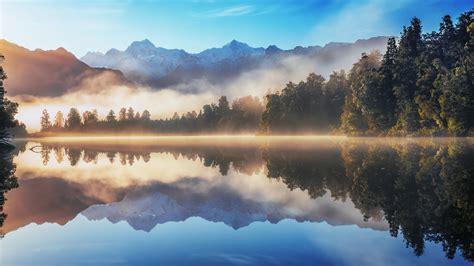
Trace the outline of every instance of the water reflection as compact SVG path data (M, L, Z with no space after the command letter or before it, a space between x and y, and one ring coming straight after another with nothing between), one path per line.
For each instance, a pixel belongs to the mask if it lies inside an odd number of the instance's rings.
M13 189L18 187L17 177L15 176L16 166L13 162L13 156L20 150L13 150L1 149L0 152L0 238L3 237L3 233L1 229L8 215L4 212L4 205L6 200L6 196L7 192Z
M418 257L423 254L427 241L441 244L447 257L452 259L458 250L466 260L473 260L474 182L474 146L470 140L335 140L285 142L262 141L233 144L215 142L179 143L163 143L152 141L132 143L124 142L56 142L28 143L29 147L40 144L39 154L24 151L16 159L21 186L12 193L6 208L13 221L5 223L4 230L8 232L30 223L54 222L64 224L80 213L92 220L107 219L112 222L126 221L137 230L151 231L156 225L172 221L182 221L197 215L209 221L223 222L237 230L257 221L268 221L275 223L285 219L316 222L325 221L332 225L351 224L376 230L387 230L394 237L400 235ZM16 187L12 177L2 191Z

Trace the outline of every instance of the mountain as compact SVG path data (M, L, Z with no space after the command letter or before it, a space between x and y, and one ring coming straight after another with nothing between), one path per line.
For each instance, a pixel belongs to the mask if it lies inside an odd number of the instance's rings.
M123 75L120 71L101 68L93 68L78 59L71 53L62 48L45 51L39 49L32 51L2 39L0 39L0 53L6 57L3 65L8 77L5 81L5 86L8 91L8 95L56 96L64 94L68 91L78 89L86 82L96 81L88 85L97 86L97 89L107 86L118 85L132 85Z
M168 49L157 47L148 40L133 42L124 52L113 48L104 54L96 52L88 52L81 60L93 67L105 67L122 71L128 79L142 85L147 85L158 89L166 87L189 83L196 80L205 80L212 84L219 84L233 79L246 72L261 68L270 69L283 66L294 57L306 62L301 65L311 65L306 71L319 73L327 76L334 70L349 69L362 53L377 49L384 52L388 37L375 37L364 40L359 40L353 43L329 43L323 47L319 46L302 47L298 46L289 50L283 50L274 45L270 45L266 48L254 48L245 43L234 40L220 48L211 48L196 54L188 53L184 50Z
M136 187L129 191L121 201L104 204L93 205L80 213L90 220L99 220L106 219L114 223L125 221L136 230L151 231L156 225L174 221L183 221L192 217L200 217L208 221L217 222L222 222L236 230L247 226L255 222L261 222L268 221L275 224L284 219L291 219L300 222L306 221L315 222L320 222L324 221L332 225L354 224L362 228L371 228L375 230L387 230L387 223L371 220L365 221L360 217L360 213L355 209L353 215L346 214L352 203L346 202L337 202L328 194L315 200L311 200L306 206L296 206L291 200L283 201L268 201L245 197L241 192L228 187L225 183L215 184L200 178L184 178L174 183L169 184L159 183L151 184L145 187Z
M169 83L179 83L185 80L176 80L173 76L173 71L194 73L188 77L204 77L209 73L213 73L219 70L231 68L235 61L243 58L264 56L265 52L264 48L253 48L244 43L234 40L220 48L214 48L208 49L198 54L190 54L183 50L175 49L168 49L157 47L147 39L140 41L134 41L124 52L113 48L104 54L97 52L90 52L80 59L91 66L98 67L105 67L122 71L129 79L143 85L149 85L153 87L161 87L165 86Z
M200 53L196 55L199 59L201 64L217 63L224 60L234 61L240 58L249 57L257 57L262 56L266 53L264 48L253 48L246 44L233 39L232 41L225 45L221 48L213 48L205 50Z
M154 46L149 40L135 41L124 51L120 51L116 49L111 49L105 54L97 52L90 52L80 59L92 67L104 67L119 70L123 72L127 78L140 84L153 84L158 78L163 76L172 71L181 65L192 64L196 62L197 58L189 54L183 50L175 49L167 49Z

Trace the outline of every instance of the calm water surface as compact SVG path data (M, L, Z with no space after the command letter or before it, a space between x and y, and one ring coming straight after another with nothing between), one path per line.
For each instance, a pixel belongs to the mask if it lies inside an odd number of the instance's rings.
M0 191L2 207L0 213L0 265L295 265L471 265L474 258L474 141L470 139L380 139L310 138L235 138L213 137L209 138L139 138L129 139L91 138L47 139L18 142L18 150L8 154L3 151Z

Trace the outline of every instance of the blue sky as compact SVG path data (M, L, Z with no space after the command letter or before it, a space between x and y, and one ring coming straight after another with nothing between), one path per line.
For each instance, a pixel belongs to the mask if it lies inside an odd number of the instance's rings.
M104 1L40 0L0 0L0 37L29 48L54 49L58 47L64 47L81 57L88 51L106 51L111 48L124 49L133 41L147 38L157 45L167 48L181 48L191 52L197 52L212 47L219 47L233 39L245 42L253 46L266 46L273 44L286 49L299 45L323 45L332 41L354 41L358 39L382 35L398 35L403 25L407 25L411 17L416 16L422 19L424 30L429 31L437 29L441 17L446 13L456 17L461 13L474 7L472 0L426 0L422 1L400 0L377 0L359 1L355 0L243 1L214 1L210 0L166 1L132 1L108 0Z

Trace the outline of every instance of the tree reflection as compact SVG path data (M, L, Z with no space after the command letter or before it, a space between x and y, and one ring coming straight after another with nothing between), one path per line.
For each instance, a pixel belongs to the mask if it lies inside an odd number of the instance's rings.
M69 148L65 150L66 153L71 166L75 166L79 161L81 157L82 153L81 149L71 148Z
M106 155L109 161L109 162L113 164L115 160L116 154L116 152L107 152Z
M16 166L12 163L13 152L9 152L4 150L0 150L0 228L2 227L7 217L7 215L4 211L3 207L5 203L6 199L6 193L12 189L18 187L17 177L15 176ZM3 235L0 231L0 237Z
M98 152L90 150L84 150L83 155L83 161L86 163L92 163L97 164L98 156Z
M269 178L279 178L292 190L296 188L307 191L311 197L316 198L328 192L336 199L343 199L348 195L366 220L372 218L379 219L383 218L389 223L391 235L395 237L401 232L407 246L411 247L417 256L423 255L426 240L441 244L448 258L453 258L458 249L467 260L473 260L474 202L474 153L472 145L455 142L444 145L432 143L427 145L413 144L396 144L392 145L364 144L347 142L342 145L340 151L282 151L268 150L264 152Z
M263 154L267 169L269 178L281 179L291 190L298 188L302 190L307 191L312 198L318 198L325 194L327 189L331 190L333 197L337 199L344 199L347 193L348 181L344 173L344 168L339 150L337 149L322 149L297 151L289 149L270 149L265 150ZM332 189L329 187L334 186Z
M43 165L47 165L50 159L51 149L51 147L47 146L42 146L41 152L42 161Z
M69 147L43 147L42 157L44 162L50 159L49 151L54 150L59 163L64 153L72 166L76 165L81 158L85 163L96 163L101 153L111 163L132 166L138 162L151 163L151 152L171 155L177 160L187 159L201 162L204 166L216 168L223 177L231 171L252 175L265 168L268 178L280 180L291 190L300 189L307 192L310 197L315 199L328 193L336 200L344 201L349 198L360 212L363 220L386 220L389 225L390 234L394 237L401 235L408 247L412 248L417 256L423 255L426 240L441 244L448 258L453 258L458 249L467 260L473 260L474 202L474 154L473 145L464 141L438 142L431 141L397 142L383 141L385 142L355 140L336 143L325 146L299 148L274 145L232 146L205 145L201 146L169 145L125 149L116 147L97 148Z

